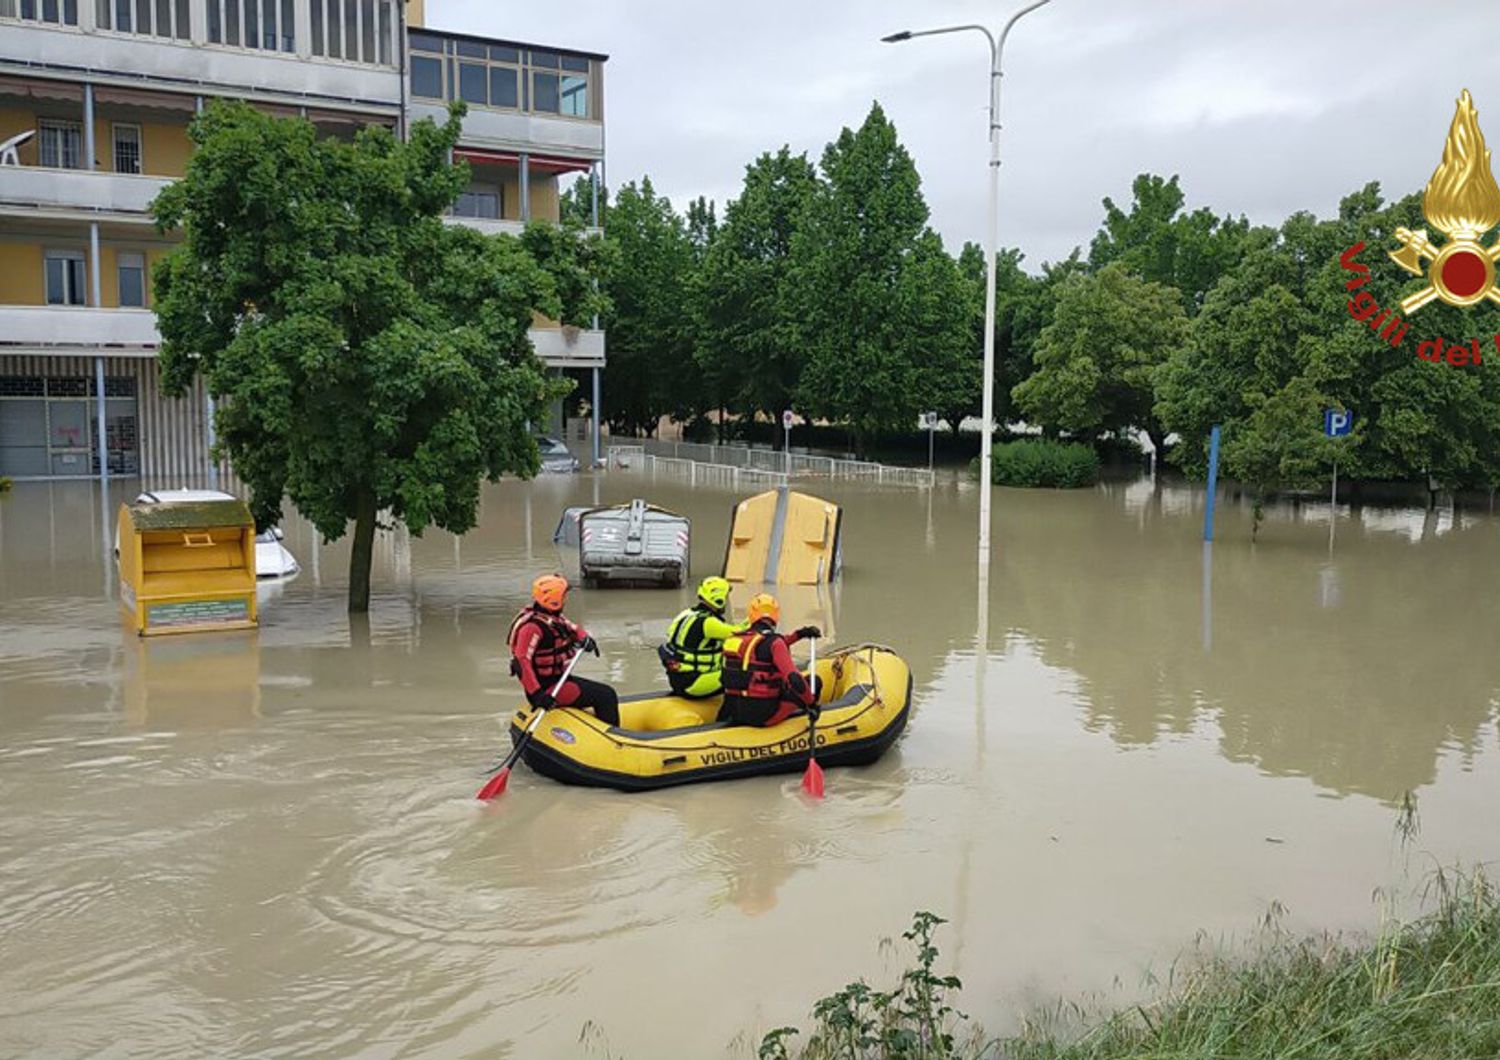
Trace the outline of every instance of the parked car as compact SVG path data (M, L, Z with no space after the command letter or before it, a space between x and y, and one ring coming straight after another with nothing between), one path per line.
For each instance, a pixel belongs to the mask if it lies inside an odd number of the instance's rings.
M581 465L562 441L548 436L535 436L541 458L541 472L546 473L574 473L580 470Z
M256 574L258 579L286 578L299 573L300 567L296 559L283 545L284 533L279 527L271 527L256 534ZM135 498L135 503L153 503L225 500L235 500L232 495L220 491L183 489L145 491ZM117 535L114 548L115 556L119 556L119 543Z

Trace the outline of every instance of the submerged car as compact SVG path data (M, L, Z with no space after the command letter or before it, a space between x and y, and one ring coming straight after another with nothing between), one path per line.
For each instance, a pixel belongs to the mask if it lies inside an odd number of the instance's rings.
M284 534L279 527L271 527L256 534L256 575L258 579L286 578L298 573L301 569L296 559L283 545ZM135 503L153 503L234 500L232 495L214 490L171 489L144 492L135 497ZM115 556L120 555L118 538L115 543Z
M535 440L540 453L542 473L561 473L565 474L578 472L581 465L562 441L548 436L536 436Z

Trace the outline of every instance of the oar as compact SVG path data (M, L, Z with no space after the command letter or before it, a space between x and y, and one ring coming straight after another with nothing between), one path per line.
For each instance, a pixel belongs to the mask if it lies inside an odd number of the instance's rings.
M802 790L812 797L819 799L824 798L824 781L823 772L815 758L815 738L816 714L809 710L809 761L802 780ZM814 709L817 703L818 682L816 671L816 636L810 643L810 674Z
M543 708L538 708L511 753L507 756L498 772L477 793L476 798L481 801L487 801L504 792L512 767L520 758L542 716L547 711ZM569 677L579 657L584 653L580 649L569 661L561 677L552 690L554 700Z

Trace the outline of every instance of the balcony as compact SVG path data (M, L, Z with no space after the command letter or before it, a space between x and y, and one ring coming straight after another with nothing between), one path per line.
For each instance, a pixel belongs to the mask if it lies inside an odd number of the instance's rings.
M247 91L297 101L327 100L342 105L375 106L395 112L400 95L400 77L396 68L303 58L298 55L191 43L187 41L102 32L82 32L74 28L28 23L23 34L7 28L9 47L0 46L0 59L13 63L72 71L100 71L99 83L162 82L189 90L228 88L230 96ZM195 12L195 20L207 18L201 6ZM80 0L80 6L93 7L92 0Z
M76 306L10 306L0 306L0 353L28 352L70 354L104 352L112 356L154 356L160 341L154 312L146 309L95 308ZM561 328L531 328L528 334L539 357L551 368L603 367L605 362L605 333L601 330Z
M518 237L522 235L526 224L518 220L467 217L447 215L443 219L447 224L467 227L488 235L506 234Z
M148 207L157 194L171 182L171 178L144 176L97 171L58 169L22 166L0 166L0 212L13 215L76 218L82 214L91 219L105 219L151 223Z
M605 366L605 332L601 330L552 327L548 328L533 327L527 332L537 354L546 365L557 368L601 368Z
M104 347L111 356L153 356L160 341L153 312L146 309L96 309L80 306L13 306L0 306L0 351L12 352L18 347L46 352L72 353Z
M602 158L604 153L604 127L601 121L582 120L520 112L508 112L475 107L470 109L463 123L462 144L511 151L522 151L590 159ZM447 118L446 105L414 99L409 106L413 122L428 117L440 124Z

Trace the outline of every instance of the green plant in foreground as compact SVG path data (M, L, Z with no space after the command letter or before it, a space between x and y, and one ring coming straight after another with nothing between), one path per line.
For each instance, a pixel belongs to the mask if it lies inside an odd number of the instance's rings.
M764 1036L759 1060L994 1060L1085 1060L1249 1058L1256 1060L1389 1060L1500 1057L1500 897L1483 873L1437 872L1422 896L1425 912L1410 922L1388 919L1373 938L1350 942L1327 934L1297 939L1279 928L1280 906L1272 906L1258 944L1247 953L1195 952L1166 997L1108 1014L1090 1013L1074 1002L1025 1020L1019 1036L985 1041L977 1030L957 1043L953 1031L964 1018L947 1003L948 991L960 989L957 977L936 975L932 931L942 919L920 912L904 937L918 945L918 961L889 993L856 982L814 1004L814 1025L800 1053L790 1051L796 1028L782 1027Z
M799 1056L807 1060L861 1060L870 1056L891 1060L920 1060L956 1057L953 1029L968 1018L947 1003L948 992L961 989L959 978L934 971L939 951L932 939L936 927L947 921L931 912L917 912L903 938L917 946L917 963L904 971L898 984L889 991L879 991L860 980L814 1003L815 1026ZM759 1060L790 1060L789 1042L799 1032L793 1027L780 1027L765 1036L758 1051Z
M11 478L7 476L0 476L0 495L11 491L13 484L13 482Z
M1080 443L1062 442L1038 438L1029 438L995 445L992 451L992 480L995 485L1021 487L1077 488L1091 485L1098 480L1099 458L1092 446Z

